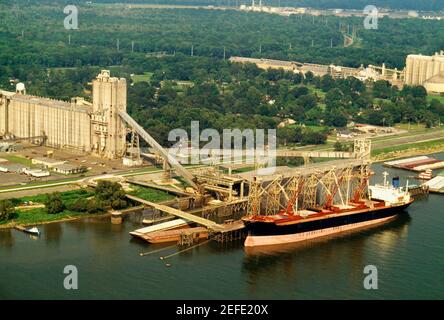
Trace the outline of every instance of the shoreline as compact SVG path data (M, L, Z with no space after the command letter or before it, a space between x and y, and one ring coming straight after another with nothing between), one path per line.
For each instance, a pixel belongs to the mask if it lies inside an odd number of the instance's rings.
M71 221L79 220L89 218L111 217L111 212L107 212L103 213L89 214L88 213L77 215L79 216L67 216L63 218L59 219L44 221L33 223L17 223L14 221L4 224L0 225L0 230L7 229L15 228L17 226L21 226L26 227L42 225L54 223L66 222ZM126 215L135 212L139 210L143 210L144 206L135 206L124 209L120 210L122 215Z
M372 163L381 163L386 161L398 159L406 157L416 156L421 155L427 155L437 153L444 152L444 143L436 146L421 149L415 148L409 148L404 150L394 151L379 154L372 158ZM77 216L67 216L63 218L54 220L44 221L33 223L17 223L13 221L5 224L0 224L0 230L13 228L18 225L26 227L33 226L64 222L79 220L88 218L109 217L111 216L111 212L105 212L107 213L91 214L81 214ZM136 210L142 209L139 205L135 207L121 210L122 214L126 215Z
M106 213L96 214L82 214L78 216L68 216L64 218L54 220L44 221L33 223L17 223L13 221L2 225L0 225L0 230L5 229L9 229L14 228L17 226L21 226L25 227L43 225L47 224L64 222L71 221L79 220L87 218L91 218L104 217L111 216L111 213L107 212Z

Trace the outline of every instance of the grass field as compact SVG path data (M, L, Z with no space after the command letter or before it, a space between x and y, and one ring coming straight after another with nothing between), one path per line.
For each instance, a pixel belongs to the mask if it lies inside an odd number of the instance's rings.
M63 220L63 219L76 217L84 215L88 215L88 213L83 213L66 210L57 214L48 214L45 208L37 208L29 210L16 210L16 214L13 220L4 221L0 222L0 225L13 222L19 224L35 224L45 222ZM80 198L87 198L94 195L93 189L81 189L61 193L61 197L66 205L68 205ZM31 201L35 204L43 204L46 198L46 194L40 194L40 195L17 198L11 200L15 206Z
M439 103L444 103L444 96L436 95L428 95L427 97L427 101L430 102L435 99L439 101L441 102Z
M134 190L128 193L129 194L141 198L148 201L155 202L159 202L174 199L175 197L165 192L150 188L143 187L135 185L131 185L131 189L133 189Z
M300 124L293 124L286 126L290 128L302 127L302 129L309 129L315 132L323 131L324 130L330 128L326 126L310 125L301 126Z
M72 211L66 210L57 214L48 214L44 208L37 208L31 210L18 212L13 220L11 220L0 222L0 225L13 222L17 224L29 225L43 223L45 222L58 221L71 218L88 215L88 213L70 212Z
M191 81L175 81L177 85L173 86L174 89L178 91L182 91L187 88L191 87L195 84Z
M32 166L32 164L31 160L23 157L12 155L6 155L1 157L11 162L24 165L30 167Z
M63 192L60 193L61 197L64 202L64 203L69 204L75 201L80 198L86 198L90 197L94 195L94 193L93 189L87 188L86 189L82 189ZM11 199L12 202L17 206L22 203L31 201L35 203L40 203L40 204L44 203L44 202L46 198L46 194L38 194L40 195L22 197L20 198Z
M44 188L51 187L53 183L54 184L59 183L64 183L68 184L70 182L76 181L80 179L79 177L75 177L71 178L61 179L46 181L30 183L26 183L25 185L16 185L10 186L0 187L0 191L5 191L18 188L25 188L30 187L27 189L36 188Z
M310 92L315 94L323 100L325 99L325 97L326 93L322 91L322 90L315 87L316 86L309 85L307 86L310 91Z
M153 73L151 72L146 72L143 74L136 74L132 76L131 77L134 83L143 82L150 82L153 75Z
M442 146L444 149L444 139L437 139L439 140L421 142L417 143L401 144L403 145L394 146L386 148L377 149L372 151L372 156L377 156L386 153L392 153L394 152L415 149L420 150L424 150L432 148L436 148Z

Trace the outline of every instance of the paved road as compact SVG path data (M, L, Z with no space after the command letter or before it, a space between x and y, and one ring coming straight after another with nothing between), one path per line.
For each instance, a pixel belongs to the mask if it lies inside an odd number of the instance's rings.
M388 147L412 143L424 142L436 140L444 138L444 130L443 130L422 134L411 136L394 138L392 139L381 141L376 141L372 142L372 150L382 149Z
M18 198L27 196L31 196L48 193L68 191L78 189L79 187L78 185L72 184L63 183L63 185L58 185L50 187L45 188L37 187L39 188L34 187L33 189L28 189L15 191L11 191L0 193L0 200L15 198Z

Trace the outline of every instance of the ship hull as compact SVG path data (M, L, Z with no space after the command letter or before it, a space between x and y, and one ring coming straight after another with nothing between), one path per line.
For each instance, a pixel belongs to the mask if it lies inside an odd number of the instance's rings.
M276 223L259 221L247 221L245 225L248 232L248 235L244 243L245 247L270 246L282 244L293 243L299 242L349 231L381 224L393 219L404 211L411 203L411 202L402 205L364 210L358 213L349 212L351 214L333 216L333 217L298 223L280 226Z

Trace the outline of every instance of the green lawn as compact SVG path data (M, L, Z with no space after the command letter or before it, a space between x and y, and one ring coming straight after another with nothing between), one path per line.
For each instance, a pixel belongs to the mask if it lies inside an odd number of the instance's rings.
M372 152L372 156L375 156L386 153L398 151L402 151L408 149L424 149L436 147L440 146L444 146L444 139L440 139L438 140L430 141L415 143L406 144L385 148L374 150Z
M80 198L86 198L90 197L94 195L93 189L89 188L74 190L69 191L61 192L61 197L65 204L69 204L75 201ZM17 206L22 203L31 201L35 203L43 204L46 199L46 194L40 194L38 195L21 197L19 198L11 199L13 203Z
M153 75L153 73L151 72L144 72L144 74L136 74L131 77L134 83L143 82L147 82L149 83Z
M315 94L323 100L325 99L325 97L326 93L312 85L307 85L307 86L311 93Z
M377 143L379 143L385 141L394 140L400 138L406 137L417 136L419 140L421 138L420 134L424 134L428 133L437 132L444 130L444 126L433 128L425 128L425 126L424 125L412 124L410 130L406 133L401 134L397 135L393 135L380 137L371 138L372 142ZM408 124L400 124L395 126L397 127L395 128L407 130L408 128Z
M24 165L29 167L32 166L32 162L31 160L24 157L12 155L6 155L1 157L11 162Z
M435 99L439 101L441 102L439 103L444 103L444 96L436 95L428 95L427 97L427 101L430 102Z
M182 90L189 87L191 87L195 84L191 81L176 81L177 85L177 86L173 87L177 90Z
M166 192L150 188L140 186L131 184L131 189L133 189L134 190L128 193L128 194L141 198L148 201L155 202L160 202L170 200L175 198L175 196L171 195Z
M72 177L74 178L59 179L40 182L31 183L27 183L23 185L15 185L11 186L1 187L0 188L1 191L24 187L29 187L38 188L36 187L44 188L51 187L51 184L60 183L64 182L64 183L68 184L70 182L76 181L82 178L78 177Z
M412 131L416 131L418 132L430 130L431 129L427 129L424 124L412 123L399 123L394 126L395 128L400 129Z
M83 213L66 210L57 214L48 214L45 208L37 208L25 211L17 210L15 218L12 220L4 221L0 222L0 225L3 224L14 222L18 224L33 224L51 221L61 220L66 218L70 218L83 215L88 215L88 213ZM84 189L62 192L61 195L64 203L68 205L80 198L87 198L94 195L93 189L88 188ZM39 194L41 195L30 196L13 199L11 200L15 206L31 201L36 204L43 204L46 198L46 194Z
M309 129L315 132L324 131L322 130L328 129L328 126L310 125L306 125L302 126L299 124L293 124L286 126L290 128L302 127L302 129Z
M13 220L11 220L0 222L0 225L13 222L17 224L23 224L30 225L45 222L57 221L81 216L88 215L88 213L73 212L66 210L60 213L56 214L48 214L44 208L37 208L32 210L22 211L18 212Z

